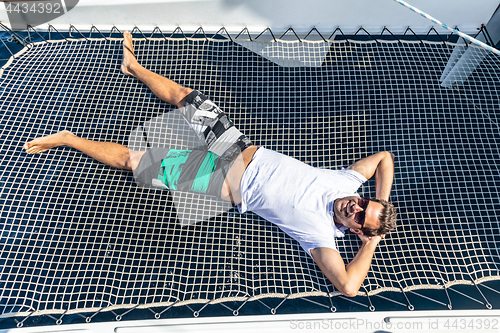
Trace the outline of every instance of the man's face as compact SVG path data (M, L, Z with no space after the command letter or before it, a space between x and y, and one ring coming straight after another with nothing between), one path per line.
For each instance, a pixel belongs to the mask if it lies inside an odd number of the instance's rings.
M334 221L351 229L358 230L363 227L377 229L380 225L378 217L384 207L379 203L355 196L336 199L334 205Z

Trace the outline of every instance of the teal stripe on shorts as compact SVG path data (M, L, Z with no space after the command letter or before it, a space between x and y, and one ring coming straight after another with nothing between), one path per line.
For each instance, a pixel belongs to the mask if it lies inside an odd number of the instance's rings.
M193 182L191 189L192 191L200 193L206 193L208 188L209 183L214 171L215 171L217 165L218 155L211 152L208 152L198 170L198 172Z
M187 160L192 150L180 150L170 149L162 161L159 175L158 176L162 183L166 185L169 189L173 190L177 190L177 184L182 171L182 167Z

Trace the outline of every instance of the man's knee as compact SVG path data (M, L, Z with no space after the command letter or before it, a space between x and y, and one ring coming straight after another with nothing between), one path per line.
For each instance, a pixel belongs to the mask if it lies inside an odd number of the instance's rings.
M128 158L127 156L125 159L124 164L127 170L136 170L139 164L141 159L145 152L146 151L137 151L129 150Z
M180 110L184 105L185 101L187 97L193 90L194 89L184 87L179 85L180 88L178 89L176 98L177 102L176 101L176 105Z

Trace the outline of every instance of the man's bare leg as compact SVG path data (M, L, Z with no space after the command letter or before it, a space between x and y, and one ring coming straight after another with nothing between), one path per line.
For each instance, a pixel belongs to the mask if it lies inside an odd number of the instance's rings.
M127 170L132 170L136 169L140 160L144 152L133 151L119 144L111 142L100 142L83 139L65 130L52 135L34 139L23 146L28 154L33 154L40 153L59 146L68 146L76 149L96 160L112 167Z
M123 34L124 38L123 45L123 60L121 65L121 69L124 74L133 76L148 86L157 97L177 107L182 108L186 97L194 90L184 87L169 79L144 68L143 66L139 64L135 57L132 38L131 34L127 30Z
M182 86L167 78L146 69L138 63L134 53L132 35L126 30L123 35L124 39L123 44L123 60L121 65L121 69L124 74L133 76L148 86L157 97L179 108L183 107L185 99L193 90ZM256 146L252 146L244 151L237 159L229 171L224 183L221 193L221 199L235 203L241 203L241 197L240 186L242 174L250 162L257 148Z

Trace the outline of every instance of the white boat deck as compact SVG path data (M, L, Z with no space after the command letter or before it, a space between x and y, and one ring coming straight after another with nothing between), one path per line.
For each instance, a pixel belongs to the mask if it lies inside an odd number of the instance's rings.
M121 0L80 0L72 10L50 22L56 29L67 29L71 24L80 29L89 29L92 24L100 29L109 30L114 24L120 29L131 29L136 25L144 31L152 30L157 26L167 32L172 31L179 26L185 31L194 31L201 26L208 32L216 32L223 26L231 33L240 31L245 27L257 33L269 28L276 32L283 32L292 27L298 32L306 32L315 27L321 32L328 33L339 27L346 33L355 32L362 26L369 31L376 33L386 27L394 33L402 33L409 26L417 33L427 33L433 23L405 8L392 0L377 1L359 0L334 0L330 1L318 0L300 1L278 0L254 0L250 1L236 0L153 0L143 1ZM466 1L462 0L413 0L409 3L453 28L457 26L462 32L474 34L481 25L487 23L499 5L497 0ZM0 22L9 23L5 7L0 5ZM440 27L437 31L446 31Z

